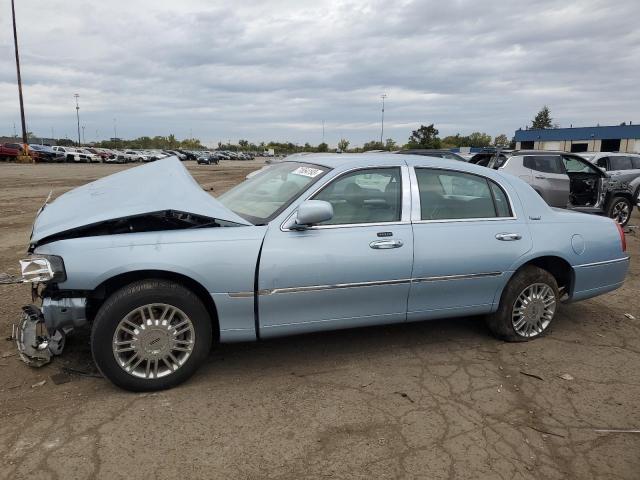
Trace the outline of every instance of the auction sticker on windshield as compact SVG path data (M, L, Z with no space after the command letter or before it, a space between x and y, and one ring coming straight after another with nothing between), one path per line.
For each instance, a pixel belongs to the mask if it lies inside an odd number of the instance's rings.
M308 177L313 178L322 173L322 170L314 168L308 167L299 167L293 171L292 174L297 174L299 175Z

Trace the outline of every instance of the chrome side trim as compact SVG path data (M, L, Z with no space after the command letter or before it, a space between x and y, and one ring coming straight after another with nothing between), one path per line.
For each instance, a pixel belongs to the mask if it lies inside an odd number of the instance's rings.
M611 260L596 262L584 264L576 265L574 265L574 268L596 266L610 264L622 262L628 262L631 258L627 256L622 258Z
M416 278L412 279L412 283L432 282L437 281L459 280L480 278L497 276L501 276L503 272L485 272L487 273L464 274L454 275L440 276L426 277Z
M271 289L262 289L258 291L258 296L277 294L295 293L341 289L391 285L398 285L427 282L457 280L473 279L496 276L500 276L504 272L488 272L484 273L466 274L437 276L406 279L401 279L378 281L360 282L326 285L316 285L296 287L287 287ZM232 292L227 295L233 298L240 298L253 297L254 292Z

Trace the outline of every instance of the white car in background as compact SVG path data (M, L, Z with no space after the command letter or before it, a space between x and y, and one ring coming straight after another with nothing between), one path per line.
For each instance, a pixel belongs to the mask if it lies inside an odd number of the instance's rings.
M130 150L126 150L124 153L129 156L131 160L129 161L140 162L146 162L150 160L150 156L138 151Z
M81 160L79 155L75 148L66 146L53 146L52 149L57 152L63 154L66 162L74 162L79 163Z
M80 162L95 163L101 163L102 161L101 157L85 149L81 148L77 148L76 150L79 156L80 160Z

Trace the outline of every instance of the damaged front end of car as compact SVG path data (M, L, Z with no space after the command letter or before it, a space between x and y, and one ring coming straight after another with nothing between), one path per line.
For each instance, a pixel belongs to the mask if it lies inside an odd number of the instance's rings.
M53 255L31 255L30 257L20 260L21 274L17 276L3 275L0 279L0 284L31 284L33 302L42 301L40 308L34 303L22 307L22 315L17 325L13 326L12 337L15 341L21 359L30 366L40 367L50 362L53 356L62 354L67 335L73 328L86 324L86 298L63 297L55 294L55 285L67 279L63 259Z
M67 335L73 330L91 323L97 307L104 299L104 292L98 290L93 280L101 274L106 266L96 267L91 256L78 262L78 256L83 252L84 238L90 243L101 237L121 240L129 235L149 235L142 243L161 245L161 239L167 232L252 225L248 221L231 211L201 188L178 159L172 157L119 172L66 192L50 202L51 194L37 213L29 241L28 257L20 261L21 275L0 275L0 284L31 284L31 303L23 307L20 321L13 327L13 334L21 359L31 366L38 367L49 363L53 357L62 353Z

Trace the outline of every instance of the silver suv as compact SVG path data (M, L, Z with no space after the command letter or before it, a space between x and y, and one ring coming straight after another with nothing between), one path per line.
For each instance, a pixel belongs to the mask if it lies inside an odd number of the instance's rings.
M628 184L596 167L579 155L563 152L537 151L515 151L507 153L498 152L489 162L488 167L503 170L519 177L531 185L550 206L570 209L590 213L607 215L623 226L627 224L631 215L634 196Z
M640 154L636 154L613 152L596 152L594 153L581 153L580 155L607 172L612 176L624 181L630 182L640 175Z

